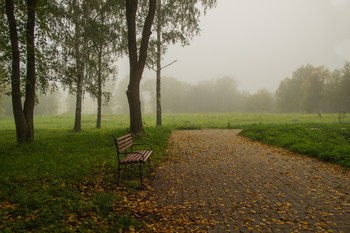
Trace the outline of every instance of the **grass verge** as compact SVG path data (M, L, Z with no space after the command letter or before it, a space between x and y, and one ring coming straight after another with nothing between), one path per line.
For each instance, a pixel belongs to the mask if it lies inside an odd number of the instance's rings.
M243 131L240 134L254 140L284 148L293 152L314 157L323 161L337 163L345 167L350 167L350 124L287 124L289 125L283 124L276 125L268 124L262 124L256 125L245 126Z

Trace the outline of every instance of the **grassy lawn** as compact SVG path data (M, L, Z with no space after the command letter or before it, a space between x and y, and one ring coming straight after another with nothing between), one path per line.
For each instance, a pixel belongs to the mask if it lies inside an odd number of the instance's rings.
M16 145L13 118L0 118L0 232L25 232L31 230L38 232L73 232L78 230L92 232L117 232L121 229L128 230L136 229L147 223L143 222L141 217L133 212L133 206L129 204L133 198L139 200L137 188L139 184L137 168L125 171L121 178L121 186L116 186L116 163L114 143L110 135L121 135L126 133L129 124L127 116L103 116L102 129L95 129L95 116L84 116L82 123L83 131L79 133L72 133L73 116L37 116L35 120L36 134L34 143L29 145ZM226 114L165 114L163 119L164 127L155 128L155 117L149 114L143 118L147 135L137 141L151 143L154 149L152 160L154 167L166 157L166 145L172 129L227 128L243 128L242 135L270 144L286 148L293 151L350 167L350 119L343 119L340 123L337 114L317 115L287 114L252 114L228 113ZM152 209L151 205L146 209Z
M84 130L80 133L73 133L67 126L68 117L39 118L37 123L36 138L34 144L16 145L13 129L1 129L0 141L0 232L24 232L31 230L38 232L73 232L78 230L83 232L87 231L96 232L116 232L120 229L128 229L131 225L136 227L142 225L134 217L125 203L125 198L136 191L139 185L138 168L128 170L122 175L120 188L116 184L116 169L115 146L111 134L121 135L127 132L124 123L113 122L117 127L110 126L100 130L92 128L95 122L85 122L91 124L90 129ZM138 140L147 142L153 145L154 154L152 158L153 167L162 160L167 141L172 130L165 128L156 128L146 127L146 136Z
M287 125L283 124L275 125L270 125L266 124L246 126L240 135L242 135L261 142L279 147L285 148L293 152L318 158L323 161L337 163L346 167L350 167L350 124L312 124L301 124Z

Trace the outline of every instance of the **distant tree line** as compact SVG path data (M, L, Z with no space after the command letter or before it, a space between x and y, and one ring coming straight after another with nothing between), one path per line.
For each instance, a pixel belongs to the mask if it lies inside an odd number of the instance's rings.
M220 112L282 112L287 113L291 112L308 113L339 113L350 112L350 63L345 63L343 68L330 71L323 66L316 67L309 64L296 69L291 76L284 79L280 82L278 89L274 93L264 89L259 90L252 94L245 91L239 90L237 82L233 77L224 77L208 80L193 84L170 77L163 77L162 94L163 112L168 113L191 113ZM50 95L39 95L38 98L39 105L35 108L35 113L45 115L65 113L73 114L75 110L74 97L65 95L59 92L56 92ZM105 101L102 107L105 114L128 114L128 103L124 91L127 86L127 79L123 79L116 85L110 82L106 91L113 94L107 98L109 102ZM141 101L143 102L142 107L142 112L156 113L156 93L155 84L156 80L152 79L148 79L142 83ZM0 115L12 115L11 98L4 95L0 95ZM96 103L85 98L85 112L91 112Z
M287 113L291 112L306 113L339 113L350 112L350 63L345 63L343 68L330 71L323 66L316 67L309 64L296 69L291 76L284 79L280 82L278 89L274 93L264 89L259 90L252 94L245 91L239 90L237 82L233 77L224 77L208 80L193 84L170 77L163 77L162 94L163 112L168 113L192 113L221 112L282 112ZM75 110L74 97L65 95L59 92L56 92L51 95L39 95L38 98L39 105L35 108L35 113L45 115L63 113L73 114ZM102 108L106 114L127 114L129 110L127 99L124 92L127 86L128 79L123 79L116 85L110 82L106 91L114 94L108 97L109 102L105 101ZM141 101L143 102L142 107L142 112L156 113L156 93L155 84L156 80L152 79L147 79L142 84ZM12 115L12 109L9 97L2 95L0 98L0 115ZM96 103L85 98L85 112L91 113Z
M199 83L194 85L171 78L164 78L163 83L163 110L166 112L230 112L234 111L245 112L253 112L316 113L339 113L350 112L350 63L346 62L342 68L331 71L323 66L316 67L309 64L300 67L293 72L292 76L286 78L281 81L278 88L274 93L264 89L259 90L252 94L238 89L237 83L233 78L225 77ZM148 85L148 91L153 95L152 85Z
M285 78L280 84L276 92L276 99L277 109L282 112L293 112L316 113L324 112L328 113L335 112L350 112L350 63L346 62L343 68L330 71L323 66L315 67L311 65L302 66L294 72L291 78Z
M278 88L274 93L264 89L259 90L252 94L238 89L238 85L234 78L228 77L224 77L201 82L197 84L192 84L181 81L174 78L163 78L162 97L164 112L230 112L234 111L245 112L253 112L316 113L342 113L350 111L350 63L346 62L342 68L331 71L323 66L304 65L296 69L291 76L286 78L281 81ZM144 91L148 91L151 96L149 104L153 106L154 86L150 80L145 85Z
M274 105L273 95L264 89L258 91L254 94L250 94L239 90L236 80L230 77L219 78L200 82L196 84L191 84L172 78L164 78L163 81L162 91L163 111L170 113L186 113L227 112L235 112L233 111L248 112L273 111ZM148 90L151 96L151 105L154 105L153 100L154 91L152 88L153 84L144 84L148 86L144 90Z

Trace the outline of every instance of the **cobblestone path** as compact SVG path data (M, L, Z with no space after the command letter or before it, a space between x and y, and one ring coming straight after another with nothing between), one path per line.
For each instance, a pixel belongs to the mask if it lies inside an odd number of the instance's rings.
M293 154L281 149L275 148L251 141L238 135L239 130L198 130L196 131L175 131L170 139L168 151L170 157L157 171L152 185L157 197L157 202L162 206L179 204L187 206L185 216L190 219L203 218L202 232L339 232L350 233L350 172L338 166L321 162L314 159Z

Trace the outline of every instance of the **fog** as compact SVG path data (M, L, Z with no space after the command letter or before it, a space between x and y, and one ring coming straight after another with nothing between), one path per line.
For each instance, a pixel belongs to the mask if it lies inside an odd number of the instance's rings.
M163 61L164 65L178 59L177 62L163 70L163 75L173 77L186 82L196 83L202 80L206 80L229 76L237 80L239 89L254 92L263 88L273 91L277 88L281 80L291 75L300 66L310 64L317 66L324 65L330 69L335 69L343 66L346 59L350 60L350 0L344 0L218 0L218 5L201 18L201 35L193 40L190 46L182 47L178 45L171 46ZM119 65L119 77L123 78L128 75L128 60L124 58ZM145 70L144 78L155 78L155 72Z
M289 109L288 111L305 112L349 112L350 100L347 89L335 89L332 83L323 83L321 89L317 89L315 85L309 85L315 89L305 89L305 83L312 83L314 77L304 77L303 83L295 84L293 80L285 81L286 77L293 77L293 73L301 67L311 64L304 69L310 73L318 73L317 80L321 80L325 77L318 66L323 66L331 71L342 68L346 61L350 61L350 0L218 0L218 5L201 18L201 35L194 38L190 46L182 47L178 45L170 46L163 60L163 66L176 60L178 61L162 70L162 104L164 112L207 112L238 111L250 112L271 111L287 111L280 107L295 100L283 99L283 94L302 92L306 93L300 106L306 104L305 97L313 93L323 94L316 100L322 102L317 109ZM103 113L128 113L128 108L125 93L128 81L129 65L127 56L118 62L118 85L107 84L104 90L113 93L112 98L105 108ZM58 93L54 96L38 98L40 103L36 108L36 114L54 114L68 112L73 112L75 101L64 93ZM144 112L155 112L155 71L145 70L142 83L141 92ZM96 113L96 103L85 95L83 113ZM0 109L0 114L12 114L10 98L2 99L3 105ZM341 76L334 74L343 86L349 86ZM284 79L284 85L276 99L275 92ZM289 86L299 86L298 90L285 88ZM315 101L309 102L316 106ZM344 106L336 105L342 102Z

